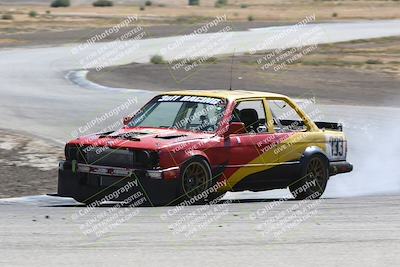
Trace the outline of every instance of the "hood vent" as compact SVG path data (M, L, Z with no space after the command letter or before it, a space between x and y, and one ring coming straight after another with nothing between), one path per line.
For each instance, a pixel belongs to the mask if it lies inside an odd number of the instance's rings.
M188 136L184 134L181 134L177 135L170 135L162 136L158 135L154 138L164 139L168 139L166 140L173 139L181 137L185 137Z
M143 135L147 135L149 133L137 132L129 132L116 135L109 135L110 133L114 133L112 132L108 133L107 133L99 135L99 138L105 138L105 137L109 138L113 138L117 139L117 138L134 141L140 141L140 139L139 137Z
M107 137L115 131L108 131L110 132L106 132L98 134L98 138L103 138Z

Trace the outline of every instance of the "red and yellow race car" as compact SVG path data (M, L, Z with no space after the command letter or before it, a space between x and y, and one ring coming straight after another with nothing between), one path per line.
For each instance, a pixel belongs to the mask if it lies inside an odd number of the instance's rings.
M65 147L65 160L59 163L58 195L73 198L80 202L89 203L111 200L129 202L131 196L138 193L145 196L148 205L164 205L184 202L190 204L203 201L210 201L228 191L261 191L288 187L296 199L318 198L323 194L330 176L351 171L353 166L346 161L347 143L340 124L327 122L314 122L299 105L286 96L278 94L252 91L233 91L227 90L201 91L193 90L168 92L155 97L150 101L132 117L124 118L124 127L117 131L102 133L81 137L71 141Z

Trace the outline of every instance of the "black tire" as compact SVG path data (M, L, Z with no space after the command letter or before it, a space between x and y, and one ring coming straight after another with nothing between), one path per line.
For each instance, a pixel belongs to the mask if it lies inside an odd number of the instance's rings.
M204 197L201 197L203 192L210 188L212 184L212 175L210 166L208 162L202 158L196 157L189 160L183 165L180 180L178 184L178 202L186 201L190 201L191 204L200 204L204 203L208 201L208 196Z
M316 155L312 156L304 163L301 174L301 178L289 185L289 189L296 200L313 199L317 199L321 197L325 190L328 182L329 176L328 162L326 158L321 155Z

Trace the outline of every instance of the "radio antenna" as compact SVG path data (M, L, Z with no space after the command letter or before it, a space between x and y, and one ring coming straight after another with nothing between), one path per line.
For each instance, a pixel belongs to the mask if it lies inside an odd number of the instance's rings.
M233 72L234 57L235 55L235 49L234 49L231 60L231 64L230 75L230 84L229 89L231 92L232 88Z

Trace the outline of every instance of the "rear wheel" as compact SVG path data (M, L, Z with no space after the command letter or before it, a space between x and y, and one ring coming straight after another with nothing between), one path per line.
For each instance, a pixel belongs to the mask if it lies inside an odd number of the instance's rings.
M306 162L303 168L302 175L300 179L289 185L289 189L294 197L294 198L298 200L309 199L317 199L321 197L325 190L329 177L328 164L327 160L323 157L319 155L314 155Z

